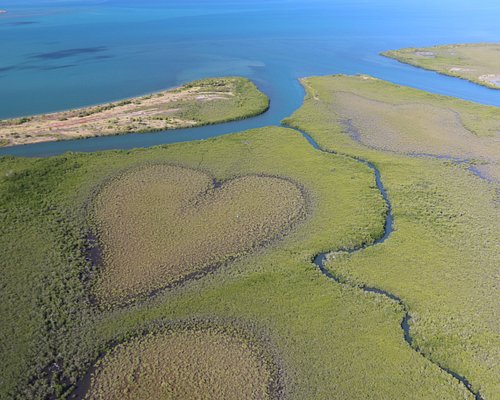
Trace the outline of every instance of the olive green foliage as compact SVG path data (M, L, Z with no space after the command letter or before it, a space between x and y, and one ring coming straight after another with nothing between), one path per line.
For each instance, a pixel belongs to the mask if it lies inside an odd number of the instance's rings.
M286 233L297 221L305 216L306 204L300 188L292 182L280 178L265 176L246 176L224 182L221 187L214 187L213 178L205 172L169 165L160 164L147 166L126 172L105 185L94 203L94 212L101 245L104 269L97 284L96 292L99 300L108 304L125 300L142 293L146 294L187 278L255 249Z
M272 377L269 367L254 346L244 338L218 330L185 329L146 335L127 343L120 344L101 360L94 375L90 389L86 398L91 399L207 399L269 399L271 395L269 390Z
M1 367L0 399L43 399L48 394L62 397L111 343L125 341L142 329L160 320L176 320L188 318L237 320L266 331L283 366L284 395L289 399L340 399L351 398L374 399L448 399L471 398L461 384L410 348L404 340L400 326L403 312L398 304L378 295L365 293L356 288L337 284L320 273L310 260L317 252L353 247L372 242L382 235L386 208L370 168L349 158L318 152L296 131L275 127L245 132L211 140L138 150L66 155L47 159L1 158L0 163L0 263L2 267L0 299L2 321L0 325ZM281 240L235 261L199 279L188 281L132 306L103 310L92 305L87 296L102 271L91 268L80 251L88 234L88 200L102 182L124 170L145 163L162 163L204 170L221 182L244 176L276 176L299 183L309 195L311 215ZM460 170L457 174L482 190L482 183ZM495 319L483 319L478 329ZM403 180L399 184L412 184Z
M499 312L498 290L495 286L499 272L499 185L474 176L468 169L468 165L439 159L411 157L385 151L377 151L351 138L343 116L336 109L338 91L386 102L390 95L392 103L412 102L420 102L424 98L439 100L444 107L455 103L463 121L479 134L483 121L499 110L434 95L425 95L420 92L360 76L329 76L303 79L307 94L303 106L286 123L306 131L325 148L367 159L379 168L393 208L395 230L389 239L383 243L353 254L338 253L331 257L328 268L343 279L354 284L377 287L395 294L406 303L412 316L411 331L415 346L435 362L467 378L485 399L498 399L500 391L498 376L500 376L499 354L500 344L498 316ZM492 124L498 130L498 120L489 118L486 124ZM411 114L400 116L401 120L413 121ZM386 120L382 114L380 123L389 124L393 116ZM471 118L476 114L476 122Z
M267 96L258 90L256 86L248 79L239 77L231 77L229 78L211 78L195 81L185 85L178 89L180 91L188 90L192 88L201 95L196 99L199 101L192 101L192 99L180 100L169 105L169 108L175 108L180 110L173 115L185 120L195 120L197 125L203 125L212 124L247 118L253 116L261 114L269 108L269 100ZM220 97L212 99L208 95L216 93ZM206 100L202 97L205 93Z
M21 125L30 121L32 119L28 117L23 117L19 119L15 122L19 125Z
M443 74L460 78L495 89L500 89L500 43L471 43L469 44L457 44L418 48L408 48L384 52L382 55L392 58L402 62L426 69L436 71Z

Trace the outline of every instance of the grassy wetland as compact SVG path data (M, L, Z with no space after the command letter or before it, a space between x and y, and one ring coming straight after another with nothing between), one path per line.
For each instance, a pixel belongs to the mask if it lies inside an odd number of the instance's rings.
M253 376L260 382L265 382L273 365L281 365L282 375L281 395L288 399L329 399L333 398L396 399L409 396L414 399L472 399L470 393L455 379L412 349L404 340L400 326L404 311L398 303L373 293L366 293L351 285L341 285L325 278L311 261L316 254L334 249L350 248L372 243L383 234L387 207L376 185L373 170L351 158L317 151L295 130L271 127L203 141L138 150L66 155L44 159L1 158L0 162L1 246L0 261L4 268L0 305L4 323L0 325L2 364L0 399L68 397L98 358L95 385L131 377L130 370L112 368L130 355L130 368L138 354L152 355L145 361L149 366L164 354L179 351L178 343L169 347L154 340L147 332L155 331L160 341L170 336L162 321L173 324L186 319L224 321L224 326L244 326L244 331L257 332L253 340L263 352L236 351L229 357L258 365ZM295 190L299 186L308 203L303 220L293 226L282 222L288 235L224 264L199 279L191 279L124 307L99 307L91 300L107 270L88 261L88 237L95 227L95 213L89 206L89 199L100 199L119 180L159 164L191 171L211 190L208 175L224 186L254 177L267 177L291 198L302 204ZM220 339L197 336L195 342L204 349L192 356L200 357ZM482 189L488 185L460 167L452 170ZM175 377L188 390L192 375L187 371ZM488 385L486 377L469 374L474 384ZM241 335L226 331L228 343L237 343ZM219 375L223 382L218 389L230 390L226 377ZM275 363L264 363L268 352L272 352ZM279 212L288 204L273 206L280 221Z
M98 234L101 245L104 268L96 288L96 297L100 302L110 304L129 299L140 294L146 294L193 276L244 254L286 233L299 220L304 218L306 211L306 202L300 187L288 180L267 176L246 176L235 178L223 183L214 182L214 178L202 171L161 164L147 166L126 172L105 185L98 195L93 207Z
M418 352L442 367L466 378L481 399L498 399L499 354L498 291L494 283L498 277L499 213L498 183L474 174L471 168L476 160L498 166L497 134L500 124L498 108L482 106L395 85L365 76L330 76L303 79L307 94L304 104L286 123L309 133L324 149L363 158L375 164L381 172L392 206L395 230L387 241L352 254L341 250L330 253L326 266L339 279L349 285L381 288L397 296L405 303L411 318L409 322L412 345ZM392 129L402 135L396 143L388 138ZM427 121L421 121L422 115L415 106L426 108ZM443 108L458 118L444 120ZM405 108L398 117L393 110L404 104ZM376 115L366 114L376 110Z
M468 80L475 83L494 89L500 89L500 43L472 43L470 44L456 44L417 48L408 48L384 52L382 55L392 58L402 62L426 69L436 71L443 74Z
M177 88L116 102L67 111L0 121L0 146L5 146L108 135L116 135L134 132L147 132L201 126L247 118L265 112L269 106L269 100L249 79L237 77L212 78L195 81Z
M269 358L256 343L242 336L235 330L226 332L220 328L196 328L183 327L166 331L146 334L126 343L122 343L117 346L99 362L92 377L86 399L113 399L117 398L130 399L159 399L168 398L191 399L258 399L281 398L276 384L280 378L273 373L273 366L269 365Z

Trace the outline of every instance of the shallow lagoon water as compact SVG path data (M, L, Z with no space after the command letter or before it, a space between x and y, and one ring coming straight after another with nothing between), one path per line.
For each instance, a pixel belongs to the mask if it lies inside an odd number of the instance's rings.
M468 82L419 69L379 56L379 52L396 48L458 42L500 41L498 19L500 4L495 0L454 2L450 0L410 2L391 0L370 1L366 0L232 0L197 1L147 0L139 2L130 0L93 1L9 0L1 5L10 12L0 17L0 118L6 118L78 107L135 96L175 86L194 79L212 76L241 75L251 78L271 99L271 109L262 116L221 125L148 134L138 134L39 144L0 149L0 155L46 156L69 151L89 151L141 147L207 138L236 131L276 124L300 106L304 92L296 79L303 76L340 73L351 74L364 73L396 83L500 107L500 93Z

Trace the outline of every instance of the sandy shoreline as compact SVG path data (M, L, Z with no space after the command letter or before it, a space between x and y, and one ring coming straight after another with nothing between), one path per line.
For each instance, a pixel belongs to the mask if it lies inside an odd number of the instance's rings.
M268 106L268 98L257 89L253 83L246 79L233 77L201 80L183 86L121 101L65 111L11 119L0 121L0 146L7 146L109 135L116 135L134 132L148 132L193 127L249 117L264 112Z

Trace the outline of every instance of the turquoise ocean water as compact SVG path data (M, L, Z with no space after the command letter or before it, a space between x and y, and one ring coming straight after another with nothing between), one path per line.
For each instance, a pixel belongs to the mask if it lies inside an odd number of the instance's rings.
M205 138L256 127L276 124L300 106L304 94L296 78L312 75L365 73L400 84L500 107L500 92L398 63L377 55L382 51L395 48L461 42L500 42L500 2L496 0L415 1L393 0L305 0L175 1L171 0L47 1L6 0L0 3L0 8L9 12L0 16L0 119L78 107L134 96L171 87L195 79L211 76L242 75L250 78L271 97L271 108L266 114L252 119L214 126L160 133L130 135L31 145L0 149L0 154L43 156L69 151L87 151L139 147Z

